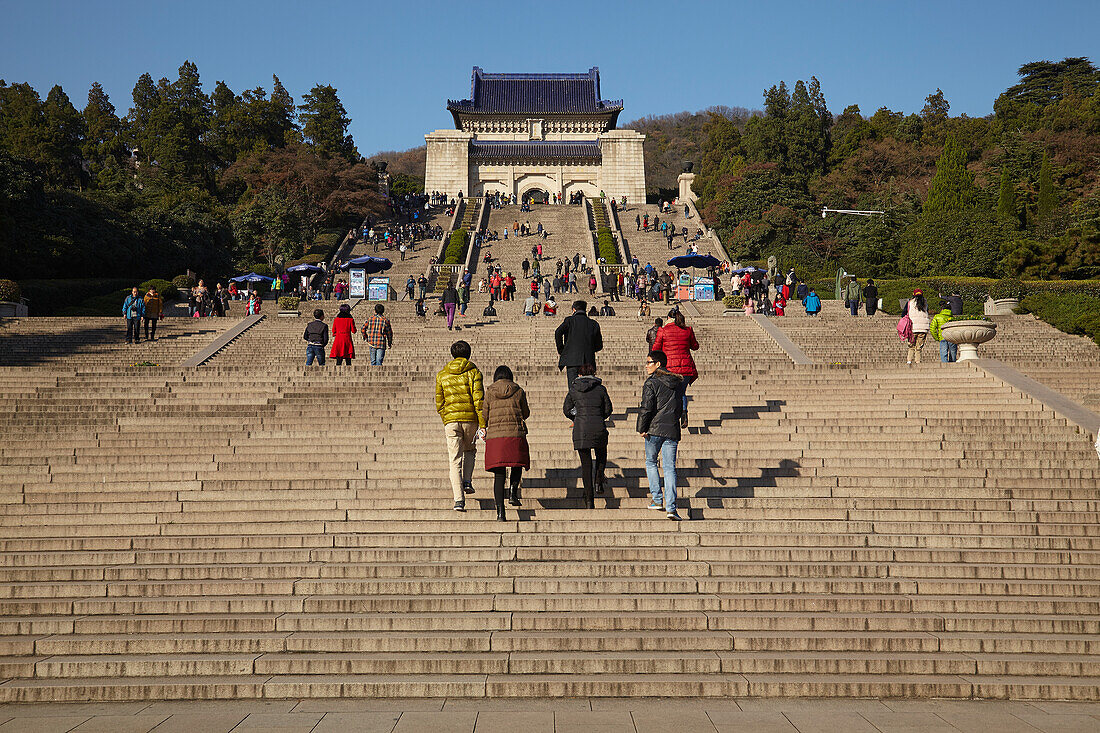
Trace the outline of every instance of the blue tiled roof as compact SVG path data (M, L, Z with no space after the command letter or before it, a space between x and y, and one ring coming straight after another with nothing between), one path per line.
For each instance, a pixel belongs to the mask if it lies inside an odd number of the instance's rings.
M616 113L622 109L622 100L609 101L600 99L599 67L592 67L587 73L571 74L525 74L487 73L475 66L472 73L470 99L448 100L448 109L453 113L496 114L581 114Z
M597 141L473 141L470 145L470 158L476 160L503 158L573 159L601 159L601 154Z

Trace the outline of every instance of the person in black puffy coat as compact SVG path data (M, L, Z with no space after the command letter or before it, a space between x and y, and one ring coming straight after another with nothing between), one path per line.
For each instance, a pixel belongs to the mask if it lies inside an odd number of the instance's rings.
M590 363L579 366L579 375L572 383L564 401L563 410L565 416L573 421L572 440L581 462L581 475L586 508L594 508L594 494L603 494L605 489L605 469L607 456L608 434L606 422L613 410L612 402L604 385L595 375L595 366Z

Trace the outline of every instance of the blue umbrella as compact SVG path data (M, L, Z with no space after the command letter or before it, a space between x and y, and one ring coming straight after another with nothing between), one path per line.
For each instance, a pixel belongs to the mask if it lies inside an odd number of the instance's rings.
M232 278L230 278L230 281L237 282L271 282L273 278L257 274L257 273L252 272L248 274Z
M714 267L722 263L721 261L710 255L691 254L693 255L683 255L672 258L667 261L668 265L683 269L688 267L695 268L705 268Z
M740 274L742 273L749 272L764 271L759 268L752 266L746 266L748 267L739 268L732 271L734 273Z
M350 260L339 268L343 270L354 269L363 269L367 274L371 274L386 271L392 267L392 263L389 259L370 256L365 256Z
M313 274L317 274L324 271L322 268L312 264L306 264L301 264L286 268L286 271L292 273Z

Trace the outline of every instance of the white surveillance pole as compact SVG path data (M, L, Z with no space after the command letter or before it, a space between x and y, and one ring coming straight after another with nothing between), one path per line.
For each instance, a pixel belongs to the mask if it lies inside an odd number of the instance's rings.
M822 219L826 218L828 214L832 213L837 214L845 214L863 216L882 215L886 212L877 210L859 210L837 209L832 209L825 207L822 212Z

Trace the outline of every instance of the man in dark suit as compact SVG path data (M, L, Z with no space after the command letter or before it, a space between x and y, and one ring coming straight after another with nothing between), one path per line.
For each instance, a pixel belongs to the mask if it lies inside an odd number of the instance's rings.
M602 334L598 323L586 315L587 303L581 299L573 302L573 313L564 319L555 332L556 347L559 354L559 370L565 369L567 378L567 387L572 385L573 380L578 376L580 366L587 364L596 365L595 354L603 348Z

